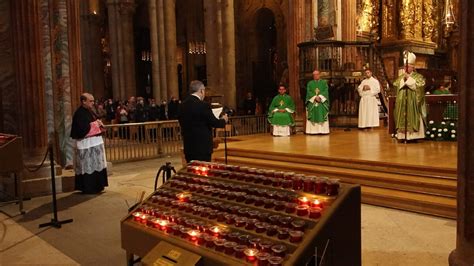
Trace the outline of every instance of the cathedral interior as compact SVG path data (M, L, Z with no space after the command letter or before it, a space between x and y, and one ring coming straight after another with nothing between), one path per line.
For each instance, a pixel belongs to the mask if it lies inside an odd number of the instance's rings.
M473 4L466 0L79 0L0 0L0 133L21 136L21 155L27 168L45 161L43 155L52 145L57 175L64 176L60 192L72 192L74 144L70 137L72 118L75 110L81 105L80 96L86 92L94 96L97 105L107 108L109 102L116 109L141 99L150 105L165 106L160 115L144 120L128 118L127 122L146 123L124 126L118 114L104 119L112 138L105 141L109 162L117 163L118 178L124 178L128 173L123 164L144 160L170 157L178 164L181 150L178 124L170 108L173 101L182 102L189 94L189 83L194 80L202 81L206 87L207 101L217 103L232 111L242 129L223 129L225 138L228 133L238 141L241 135L268 134L267 110L280 85L284 85L295 102L295 135L304 131L306 86L317 69L328 84L330 97L329 122L336 132L355 131L360 99L357 88L364 78L364 71L369 68L380 83L380 92L377 97L380 107L380 139L389 142L394 134L393 110L396 99L395 80L403 73L406 62L406 51L416 54L415 70L424 76L426 100L432 106L432 117L446 117L445 105L456 106L456 136L451 144L429 142L417 152L401 151L414 157L435 152L452 158L438 161L449 164L453 187L449 195L449 210L445 212L429 206L416 209L390 203L373 204L446 218L458 225L458 231L450 233L458 239L442 259L434 259L436 265L446 265L450 251L454 248L458 253L450 253L450 265L459 265L474 258L474 211L472 202L474 189L472 174L468 171L473 165L469 137L474 125L469 122L470 102L474 98L468 87L473 70L469 62L473 54L469 49L473 26ZM49 166L43 166L36 175L23 170L25 196L32 198L50 194ZM251 118L246 111L245 100L251 93L255 105ZM441 86L450 92L445 98L432 97ZM1 181L0 192L13 190L11 182ZM400 152L399 146L380 145L382 149ZM126 143L134 133L137 137L136 144ZM385 265L381 261L373 260L368 265ZM425 172L412 175L425 179ZM153 132L149 141L143 132ZM438 164L428 161L425 168ZM235 143L236 154L243 153ZM436 104L445 106L436 111ZM157 141L157 129L162 140ZM157 148L149 143L164 145ZM227 145L224 158L227 164ZM94 262L75 260L86 264ZM428 192L436 196L438 192Z

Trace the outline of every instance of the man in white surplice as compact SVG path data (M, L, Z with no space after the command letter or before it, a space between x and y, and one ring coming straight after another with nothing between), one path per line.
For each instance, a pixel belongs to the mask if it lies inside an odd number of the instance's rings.
M378 80L373 77L370 69L366 69L365 72L366 77L361 83L358 87L358 92L361 97L359 107L359 111L358 128L370 128L379 126L379 112L378 101L376 97L380 91L380 84Z

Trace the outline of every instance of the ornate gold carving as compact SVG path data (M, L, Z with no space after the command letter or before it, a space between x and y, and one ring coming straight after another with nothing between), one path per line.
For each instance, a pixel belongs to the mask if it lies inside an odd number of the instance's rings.
M376 38L379 34L378 32L379 20L379 1L375 0L362 0L359 7L359 13L357 21L358 32L364 32L374 34Z
M395 5L394 0L384 0L382 10L382 38L387 39L395 38L396 37L395 26L395 20L394 22L395 14Z
M435 18L433 10L434 10L433 4L433 0L424 0L423 5L423 40L425 41L432 42L434 28L435 22Z
M414 15L413 24L414 34L415 39L419 40L423 40L423 4L424 0L414 0Z
M414 39L415 37L415 32L414 28L415 20L415 7L414 0L404 0L400 1L400 27L401 29L400 34L400 38L403 39Z

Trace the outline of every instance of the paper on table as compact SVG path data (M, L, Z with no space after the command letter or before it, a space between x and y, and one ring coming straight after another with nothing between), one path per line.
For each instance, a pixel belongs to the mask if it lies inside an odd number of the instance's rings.
M220 108L213 108L212 111L215 117L218 119L220 118L220 114L222 113L223 107L218 107Z

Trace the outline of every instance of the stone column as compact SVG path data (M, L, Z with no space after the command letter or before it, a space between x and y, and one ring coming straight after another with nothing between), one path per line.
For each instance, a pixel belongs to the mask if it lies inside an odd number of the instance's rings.
M235 59L235 37L234 14L234 0L222 0L222 32L223 42L222 40L223 48L223 55L222 53L223 61L223 76L224 100L224 104L235 109L237 107L236 98L236 82Z
M114 98L124 100L136 94L135 71L135 55L133 39L133 15L135 8L135 4L134 0L108 0L107 3L108 7L109 27L110 38L111 60L112 81L113 85Z
M299 51L297 44L304 40L305 32L305 27L303 18L304 14L304 1L289 1L288 24L288 32L293 33L288 35L288 42L289 84L289 93L295 101L296 107L296 112L297 117L304 117L304 106L301 93L299 81Z
M125 98L127 99L132 96L136 96L135 66L134 34L133 33L133 16L135 9L135 0L123 0L119 2L120 13L120 17L119 28L121 24L122 41L120 44L123 51L123 71L121 75L124 79L124 86Z
M166 55L165 34L167 34L165 30L164 7L164 0L157 0L157 11L158 33L158 43L159 61L160 83L161 99L157 99L160 103L162 99L167 99L168 97L168 92L167 90L168 84L167 80Z
M18 92L9 94L17 99L8 99L11 103L15 103L18 110L17 117L17 124L18 134L23 137L23 143L24 153L31 156L43 155L46 150L48 139L46 125L46 118L44 76L42 64L41 37L40 0L18 0L16 1L10 1L11 7L13 43L15 61L16 87Z
M122 65L121 61L120 48L121 39L119 37L119 27L118 27L120 19L118 8L116 4L116 0L107 0L108 16L109 38L109 42L111 53L111 73L112 83L113 97L114 99L123 100L125 96L121 89L123 86L123 82L120 75Z
M159 59L158 36L157 8L157 0L148 0L149 2L150 36L151 42L152 64L152 71L153 93L153 97L157 100L161 100L160 82Z
M176 54L177 50L176 27L176 15L175 17L176 0L165 0L164 3L164 15L165 33L166 60L167 94L167 100L172 96L179 97L178 87L177 72L177 67Z
M216 41L217 53L218 81L218 85L215 91L217 93L221 95L224 95L224 85L223 81L224 77L223 78L224 73L223 70L224 66L223 55L223 43L222 36L223 38L222 29L222 0L216 0L216 23L217 29L216 33L217 37Z
M219 77L218 60L217 37L217 19L216 0L203 0L204 8L204 25L206 46L207 50L206 57L206 65L207 85L211 90L216 91L219 85Z
M474 36L472 33L474 29L474 3L469 0L461 0L460 16L461 44L460 63L458 67L460 80L460 99L458 129L459 134L458 145L458 153L457 216L457 236L456 249L452 251L449 257L449 265L474 265L474 156L472 152L474 145L474 120L469 116L474 115L474 105L470 104L474 101L474 68L474 49L471 44L474 42Z

